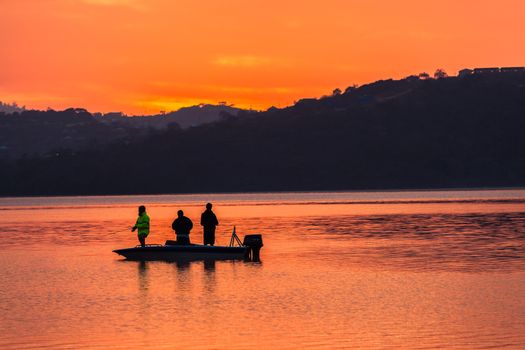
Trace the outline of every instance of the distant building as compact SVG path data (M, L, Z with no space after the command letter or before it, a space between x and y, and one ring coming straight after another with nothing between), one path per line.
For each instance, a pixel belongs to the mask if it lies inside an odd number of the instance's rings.
M497 67L491 67L489 68L475 68L473 72L475 74L488 74L499 73L500 71L501 70Z
M521 72L525 72L525 67L502 67L501 69L500 67L500 72L505 73L512 73Z
M470 69L466 68L459 71L458 74L459 77L463 77L475 74L476 75L485 74L508 73L521 73L525 72L525 67L500 67L502 68L494 67L490 67L486 68L478 68Z
M472 74L474 70L466 68L464 69L463 69L458 72L458 76L461 77L467 76Z

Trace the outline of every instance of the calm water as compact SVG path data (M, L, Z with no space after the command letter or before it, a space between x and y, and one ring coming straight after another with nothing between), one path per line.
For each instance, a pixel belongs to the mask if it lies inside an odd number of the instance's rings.
M525 190L488 191L252 194L222 195L138 196L0 199L0 212L3 228L0 250L0 348L5 349L141 349L205 349L291 348L334 349L340 348L401 349L456 348L525 348ZM262 233L265 245L261 253L262 263L229 262L203 263L128 262L122 260L110 250L137 244L135 235L127 230L135 221L137 205L145 204L152 219L152 230L147 243L160 243L173 237L169 224L181 207L196 224L206 201L212 201L221 224L217 235L218 243L227 244L234 224L239 234ZM202 242L200 226L191 231L193 242Z

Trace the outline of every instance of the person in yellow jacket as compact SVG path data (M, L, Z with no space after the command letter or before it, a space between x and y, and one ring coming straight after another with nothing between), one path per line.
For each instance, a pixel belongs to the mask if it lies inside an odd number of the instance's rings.
M146 208L143 205L138 207L138 217L135 226L130 230L133 232L138 229L138 239L142 247L145 247L145 240L149 233L150 223L150 219L146 212Z

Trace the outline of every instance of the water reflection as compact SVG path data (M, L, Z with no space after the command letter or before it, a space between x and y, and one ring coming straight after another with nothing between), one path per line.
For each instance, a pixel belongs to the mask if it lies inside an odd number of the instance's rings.
M202 264L203 268L203 282L204 292L205 297L211 300L216 299L215 294L217 282L216 281L216 260L204 260Z
M186 273L190 268L192 262L187 260L183 260L177 260L173 262L172 263L177 267L177 271L181 273Z
M525 205L521 202L456 202L450 203L414 203L363 205L350 204L236 205L222 212L217 242L227 244L234 224L240 233L263 233L265 242L261 254L264 264L240 261L133 262L121 260L111 249L136 245L136 235L120 229L134 220L135 206L97 208L40 210L11 210L0 250L3 272L0 276L1 349L39 348L44 349L125 349L288 348L389 348L410 349L454 348L465 349L504 348L525 349L525 299L519 296L525 295ZM172 209L152 206L152 228L148 241L153 243L171 239ZM191 238L199 242L200 233Z
M324 239L324 249L329 249L333 255L339 259L362 266L421 271L429 270L470 271L502 271L521 270L525 264L525 212L513 213L467 214L402 215L370 216L341 216L334 218L325 218L321 217L302 219L307 234L304 238L312 241ZM303 256L314 256L319 254L319 247L310 247Z
M210 273L216 272L215 271L216 265L216 261L212 259L213 260L204 260L204 264L203 264L205 272Z
M147 297L147 293L149 288L148 277L148 268L149 270L148 262L144 261L139 261L138 263L137 261L138 273L139 291L142 293L141 297Z

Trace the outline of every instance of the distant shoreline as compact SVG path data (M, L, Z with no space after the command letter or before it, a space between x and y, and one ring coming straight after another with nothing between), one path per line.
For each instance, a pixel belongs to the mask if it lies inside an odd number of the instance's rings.
M456 188L452 187L444 188L423 188L383 189L371 189L329 190L308 190L286 191L246 191L240 192L236 191L222 192L194 192L164 193L138 193L116 194L89 194L67 195L22 195L0 196L1 199L41 198L67 198L90 197L122 197L145 196L172 196L176 195L187 196L212 195L224 195L247 194L292 194L315 193L323 194L324 193L371 193L418 192L443 192L466 191L490 191L513 190L525 190L525 186L503 186L501 187L460 187Z

